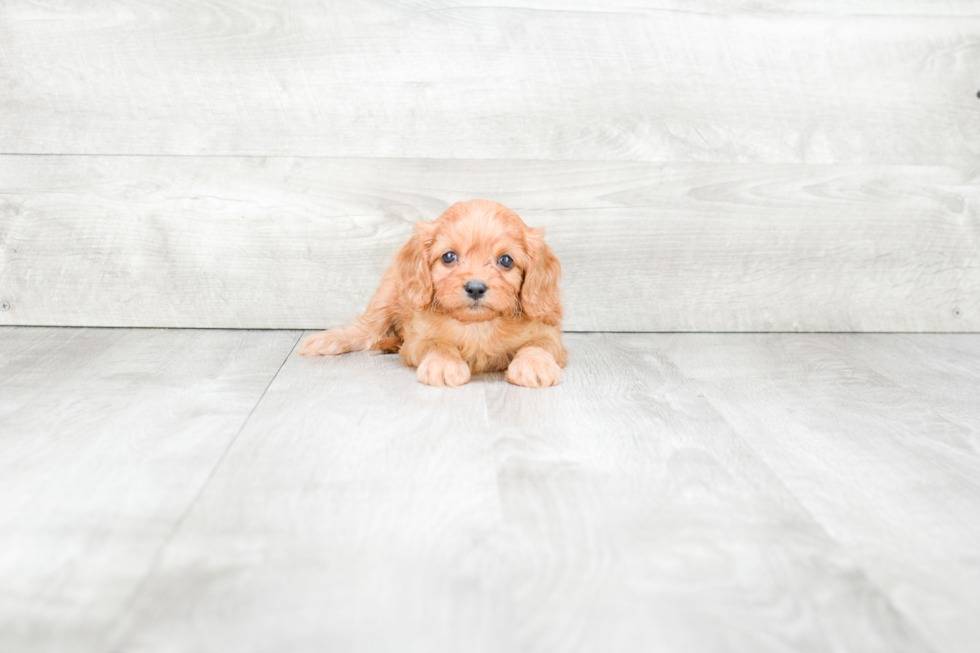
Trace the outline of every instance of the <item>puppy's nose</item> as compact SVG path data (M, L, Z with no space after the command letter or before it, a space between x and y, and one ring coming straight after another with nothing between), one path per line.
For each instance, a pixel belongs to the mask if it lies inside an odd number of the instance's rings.
M471 299L476 300L480 300L487 290L487 286L483 281L471 280L464 285L464 290Z

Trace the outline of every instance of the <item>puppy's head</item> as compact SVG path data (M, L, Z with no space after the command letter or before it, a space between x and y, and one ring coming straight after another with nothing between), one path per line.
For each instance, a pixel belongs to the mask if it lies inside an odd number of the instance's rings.
M429 306L461 322L480 322L506 315L524 314L557 325L562 318L559 292L560 264L543 240L543 230L528 228L517 214L499 203L483 200L455 203L435 221L416 223L416 233L399 255L398 263L406 298L416 311Z

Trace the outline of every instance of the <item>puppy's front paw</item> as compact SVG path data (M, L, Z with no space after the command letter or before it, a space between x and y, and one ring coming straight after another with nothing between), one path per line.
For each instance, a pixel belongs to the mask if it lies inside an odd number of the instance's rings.
M350 337L344 331L339 329L323 331L312 335L305 340L298 353L301 355L336 355L345 353L352 350Z
M561 374L561 369L551 354L540 347L528 347L519 351L506 370L506 380L513 384L526 387L539 388L554 386L560 382Z
M446 387L454 387L467 383L471 376L469 367L462 359L449 357L439 352L433 351L426 355L417 368L417 378L421 383L433 386Z

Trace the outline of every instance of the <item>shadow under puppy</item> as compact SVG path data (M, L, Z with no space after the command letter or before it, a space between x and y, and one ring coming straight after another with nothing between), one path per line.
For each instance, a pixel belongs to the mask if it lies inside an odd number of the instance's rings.
M568 356L561 342L560 263L543 240L543 230L528 228L518 215L499 203L483 200L455 203L433 222L416 222L414 235L399 251L364 313L345 328L324 331L310 336L299 350L302 355L331 355L371 349L399 353L409 366L416 367L418 381L433 386L457 386L469 382L471 373L506 370L506 379L513 384L530 387L546 387L558 384Z

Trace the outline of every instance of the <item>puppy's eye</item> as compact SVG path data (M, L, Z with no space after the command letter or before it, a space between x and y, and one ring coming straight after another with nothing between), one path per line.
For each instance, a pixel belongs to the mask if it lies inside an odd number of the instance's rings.
M441 259L444 264L449 265L454 264L457 260L457 256L455 252L450 251L443 254L442 259Z
M510 269L513 267L514 263L513 259L508 255L505 254L498 259L498 264L505 269Z

